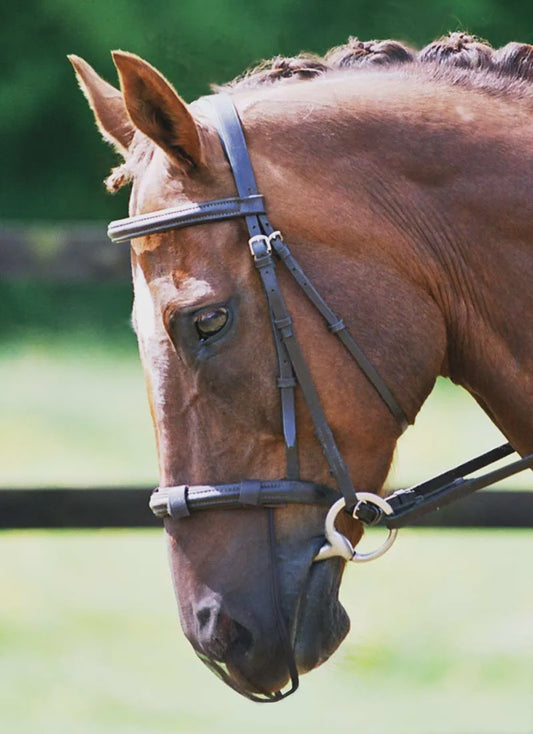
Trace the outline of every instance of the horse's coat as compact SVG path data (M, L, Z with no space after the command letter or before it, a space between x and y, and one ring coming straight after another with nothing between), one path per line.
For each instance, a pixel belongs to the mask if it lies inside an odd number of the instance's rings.
M271 222L281 231L329 302L347 324L412 421L441 373L467 388L521 454L533 452L533 338L528 324L533 312L533 205L528 189L533 176L533 56L531 47L511 45L498 52L463 35L415 53L394 42L336 49L324 60L278 60L229 87L243 123L260 193L264 194ZM157 439L162 486L240 481L244 477L278 478L284 475L284 451L275 381L276 365L264 299L248 255L243 223L229 221L144 237L132 250L135 296L134 316ZM261 510L233 511L166 522L171 564L183 628L196 649L224 663L235 683L249 691L269 692L281 688L289 675L264 578L268 578L265 517ZM72 59L101 131L126 158L108 180L112 189L132 178L131 214L235 195L234 182L215 131L199 105L187 106L157 71L132 54L114 54L123 94L103 82L82 60ZM358 490L381 492L400 430L387 408L338 343L324 335L323 324L284 274L279 275L296 330L329 421ZM276 509L276 531L284 613L300 672L314 668L331 654L347 631L347 619L336 597L343 568L337 560L312 565L313 548L320 537L324 513L319 508ZM301 401L297 405L301 477L328 483L330 477ZM201 339L195 321L204 309L223 306L231 317L215 339ZM345 517L343 530L356 543L362 528Z

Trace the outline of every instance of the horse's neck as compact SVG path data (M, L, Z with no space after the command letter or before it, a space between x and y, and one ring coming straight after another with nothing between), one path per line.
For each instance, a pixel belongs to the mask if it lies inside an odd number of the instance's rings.
M329 241L347 244L346 256L387 261L406 286L404 310L425 328L425 343L413 338L420 354L442 335L447 344L443 372L470 391L516 448L533 452L533 337L528 323L533 311L533 201L527 185L533 180L533 138L531 134L531 110L494 97L454 88L403 81L400 95L395 90L395 77L384 77L383 84L368 86L369 77L352 77L346 91L338 79L330 87L343 98L340 112L337 97L319 113L328 118L321 125L329 134L318 135L312 125L302 133L303 116L278 120L284 131L269 140L269 165L261 188L278 187L268 193L267 201L280 201L278 188L285 192L275 221L288 217L295 234L310 242L318 242L325 232L312 228L312 221L326 222ZM421 368L415 363L409 374L403 374L403 388L421 379L412 375ZM309 174L309 150L314 150L319 176ZM303 85L296 90L303 98L313 87ZM412 348L404 338L399 351ZM332 217L331 201L334 194L336 216ZM427 297L426 303L414 299L422 293ZM414 389L423 400L424 386ZM325 84L321 93L327 96L329 87ZM316 217L307 216L311 205ZM278 162L291 161L289 169Z
M474 96L467 110L477 120L475 125L457 112L465 101L464 96L455 99L451 90L448 109L438 112L436 133L434 120L418 133L417 156L413 161L413 149L408 146L416 131L408 120L402 137L393 142L395 153L404 144L405 152L392 185L406 238L405 262L414 266L419 256L428 258L427 282L431 295L439 305L446 325L447 349L443 371L471 393L518 451L533 452L533 333L529 324L533 313L533 203L528 184L533 178L533 137L531 133L531 110L504 100L496 101L487 96ZM398 180L405 182L398 188Z
M533 276L533 238L528 265L516 251L512 243L501 241L497 247L482 248L487 258L482 268L470 267L453 300L446 305L446 320L448 328L448 357L446 370L453 380L467 389L516 448L523 452L533 452L533 340L530 324L533 306L530 283Z
M487 173L486 184L473 187L468 200L455 197L460 204L442 211L434 223L433 252L440 262L440 275L433 284L434 295L440 304L446 322L448 342L445 370L453 380L468 390L517 449L523 452L533 452L533 333L530 327L530 320L533 313L533 210L518 177L496 178ZM458 218L462 208L463 222Z

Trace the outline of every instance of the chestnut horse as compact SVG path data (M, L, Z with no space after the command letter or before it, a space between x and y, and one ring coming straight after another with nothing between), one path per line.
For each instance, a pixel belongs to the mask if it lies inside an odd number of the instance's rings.
M396 42L349 43L324 57L277 58L227 86L242 123L257 183L275 229L280 230L318 289L346 324L411 423L440 374L467 388L520 454L533 452L533 338L529 320L533 313L533 201L529 189L533 176L533 47L511 43L499 51L458 33L416 53ZM276 358L266 302L246 244L248 237L242 217L146 235L132 240L133 314L157 442L161 487L231 482L250 477L277 480L286 475ZM197 652L237 691L274 697L292 675L313 669L329 657L347 633L350 622L337 597L344 564L341 558L312 563L323 537L324 507L288 505L282 508L218 510L165 521L171 566L183 630ZM187 105L158 71L132 53L114 52L121 90L105 82L81 58L71 58L100 130L125 160L107 179L110 190L132 181L130 215L235 196L235 182L215 127L203 102ZM285 271L278 278L326 416L357 490L381 492L402 427L341 344L325 332L321 319ZM328 485L331 476L300 395L296 398L300 477ZM346 514L338 525L355 546L362 526ZM279 589L272 597L272 562L277 566Z

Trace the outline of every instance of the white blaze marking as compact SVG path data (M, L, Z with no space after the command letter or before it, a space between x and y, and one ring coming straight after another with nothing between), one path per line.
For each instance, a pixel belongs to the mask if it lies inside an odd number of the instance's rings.
M133 310L133 318L138 340L140 354L152 397L152 405L154 409L163 408L165 400L165 383L168 378L169 370L175 368L175 362L172 358L173 347L164 326L161 310L164 305L175 302L176 308L193 306L197 303L199 307L206 304L200 301L213 292L209 282L186 276L180 279L178 288L171 276L165 276L157 279L155 286L158 292L158 299L154 297L141 267L137 262L133 277L135 294Z
M186 276L179 278L170 274L156 279L152 284L152 291L138 262L133 273L134 295L133 317L139 345L139 351L144 370L148 393L152 409L160 462L162 461L172 440L172 432L165 428L165 414L168 407L167 402L169 398L169 381L173 370L180 369L179 365L174 357L174 349L164 326L161 310L168 304L176 304L176 308L198 305L204 305L201 300L213 292L209 282Z
M165 396L164 386L166 374L168 370L168 342L161 317L158 313L158 308L148 284L141 266L137 263L133 277L134 285L134 295L133 318L139 346L139 351L149 393L155 421L154 427L160 444L162 439L158 425L163 416L159 411L164 410Z
M134 317L136 330L140 340L144 340L154 336L157 330L156 321L156 307L152 295L141 266L137 263L134 275Z
M158 308L144 274L141 266L137 263L134 275L134 290L135 294L134 309L134 315L137 332L140 337L149 338L157 333L159 325L162 329L162 321L158 313ZM204 305L201 301L213 293L213 289L207 281L185 276L179 279L179 283L177 287L169 276L158 279L157 285L162 303L174 302L177 308L181 308L193 306L197 303L199 308Z
M186 277L180 280L177 293L180 307L193 305L213 292L211 285L206 281L197 279L193 277Z

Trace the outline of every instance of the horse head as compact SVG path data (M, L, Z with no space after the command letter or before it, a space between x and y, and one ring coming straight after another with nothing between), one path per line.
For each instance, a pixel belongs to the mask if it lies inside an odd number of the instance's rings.
M456 90L420 89L419 81L406 79L401 95L395 91L396 77L383 75L378 86L370 73L351 78L349 94L341 79L231 89L232 100L241 118L258 188L268 208L268 217L291 245L314 283L347 325L408 419L412 421L439 374L461 373L449 347L461 314L450 311L451 291L465 282L448 277L449 260L436 253L446 239L448 222L438 218L435 237L424 216L428 210L437 218L436 189L463 173L459 162L467 147L478 150L465 133L456 137L457 166L448 167L444 127L425 148L428 158L417 164L416 142L429 133L419 123L429 117L427 95L433 95L439 120L457 108L466 126L468 114L450 101ZM287 474L287 441L282 427L277 359L269 304L248 247L249 234L242 216L149 233L132 240L133 314L157 443L161 488L283 480ZM249 696L274 696L296 672L310 671L329 657L348 632L349 620L337 597L345 561L340 557L313 562L323 542L324 506L288 504L277 508L216 509L184 518L165 518L171 569L183 630L197 653L232 686ZM100 130L125 159L108 180L111 189L131 180L130 216L148 222L151 213L177 207L182 213L202 203L237 198L235 178L211 114L203 101L187 105L159 72L134 54L114 53L122 89L114 89L79 58L71 58ZM343 460L357 490L380 494L402 426L373 384L334 336L285 270L278 279L307 366ZM331 485L331 472L301 393L296 394L299 477L318 485ZM355 547L362 534L361 522L344 513L336 525ZM470 115L486 103L475 99Z

